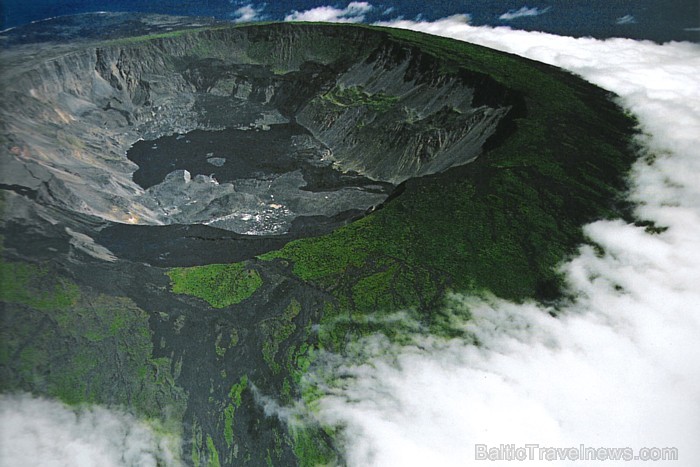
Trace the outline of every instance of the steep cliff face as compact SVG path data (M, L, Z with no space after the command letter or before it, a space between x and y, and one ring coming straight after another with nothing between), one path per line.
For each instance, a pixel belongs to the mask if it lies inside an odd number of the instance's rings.
M28 158L13 158L4 171L6 180L31 177L37 164L51 173L40 182L45 197L62 194L56 201L71 210L118 222L156 224L203 222L201 216L171 218L159 194L168 193L168 188L146 191L134 183L131 176L137 168L124 155L135 141L198 129L259 128L295 121L306 127L324 146L323 162L342 171L353 171L379 181L397 184L409 178L438 172L473 160L513 105L508 91L485 76L441 72L436 59L415 48L390 39L381 32L311 26L272 25L265 27L194 31L153 39L128 39L92 44L3 71L3 104L4 136L17 151L32 155ZM228 190L212 185L206 197L218 200L222 210L205 215L219 218L237 207L224 203ZM476 99L482 88L499 88L495 99ZM365 209L382 201L377 199L356 208Z
M298 119L307 126L325 143L333 149L333 157L342 168L365 173L376 179L399 183L409 178L440 172L450 167L467 163L478 157L486 140L493 135L500 121L516 103L510 91L483 74L444 74L437 60L415 48L393 43L385 43L372 52L364 61L355 64L340 76L335 87L312 100L300 113ZM476 96L494 91L497 96L479 100Z

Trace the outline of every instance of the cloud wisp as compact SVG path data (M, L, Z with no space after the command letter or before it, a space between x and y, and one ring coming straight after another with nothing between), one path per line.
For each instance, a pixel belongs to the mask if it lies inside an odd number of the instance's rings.
M497 299L452 295L448 309L453 325L465 331L468 338L450 340L417 332L410 343L395 344L380 334L359 343L355 356L324 355L308 382L325 392L314 413L319 423L344 427L344 448L350 465L404 466L432 464L446 466L470 464L476 457L477 445L488 446L537 444L540 448L631 448L630 455L644 455L643 448L676 448L679 460L654 465L692 466L700 456L700 350L700 289L700 185L696 182L700 167L700 88L695 77L700 66L700 45L687 43L656 44L625 39L598 40L469 25L467 17L460 15L433 22L395 21L384 25L407 28L481 44L565 68L620 96L618 101L640 121L642 152L630 175L632 200L638 217L668 229L656 234L618 220L595 222L585 227L585 233L604 253L590 245L581 246L578 256L562 266L571 293L577 297L553 319L544 307L533 303L516 304ZM546 465L583 465L587 463L568 459ZM635 461L606 462L605 465L650 465ZM543 465L537 450L534 461L517 464Z
M515 10L510 10L503 14L498 17L504 21L509 21L520 18L538 16L548 12L552 8L550 7L543 8L541 9L536 7L530 8L524 6L519 9Z
M179 454L179 440L157 433L147 425L128 414L96 406L73 408L56 401L34 397L28 394L16 395L2 394L0 398L0 465L13 466L31 465L42 466L106 467L127 466L149 467L164 466L172 467L181 465Z
M618 17L615 22L618 25L636 24L637 23L636 18L632 15L628 14L621 17Z
M257 7L252 4L246 4L236 9L231 15L233 22L240 23L260 21L265 19L265 17L262 13L265 7L265 3Z
M363 22L365 19L365 15L375 8L368 2L351 2L343 9L330 6L323 6L314 8L300 12L295 10L285 17L285 21L333 22L344 23L355 22Z

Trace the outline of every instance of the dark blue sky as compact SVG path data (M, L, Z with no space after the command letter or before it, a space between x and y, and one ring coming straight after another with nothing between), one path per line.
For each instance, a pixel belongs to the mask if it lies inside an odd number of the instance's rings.
M407 19L421 18L429 21L459 13L469 14L474 25L509 25L514 28L545 31L563 35L605 37L627 37L659 41L678 40L698 41L700 37L700 2L696 0L549 0L466 0L429 2L413 0L401 1L378 0L369 2L373 8L367 13L365 21L387 20L401 16ZM135 11L172 14L212 16L222 19L232 18L233 12L242 6L250 4L267 20L281 20L294 10L301 11L326 5L344 9L350 1L335 1L301 0L278 2L223 0L163 0L156 2L149 0L2 0L2 29L54 16L97 11ZM509 20L499 18L506 12L519 10L525 6L535 14L515 17Z

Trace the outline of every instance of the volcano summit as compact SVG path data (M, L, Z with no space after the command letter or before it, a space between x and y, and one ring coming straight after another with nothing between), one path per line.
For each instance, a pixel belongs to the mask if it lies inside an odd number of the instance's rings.
M298 420L288 424L265 414L265 400L288 406L300 399L312 406L315 389L302 384L318 350L343 351L354 339L372 332L401 333L378 318L405 309L417 314L428 329L441 332L440 306L447 291L488 292L508 299L551 301L561 296L556 265L582 241L581 225L599 217L626 214L617 199L634 155L630 145L634 124L603 91L553 67L465 43L404 31L364 26L290 23L237 26L191 18L98 14L56 19L3 33L1 118L3 234L2 391L28 391L75 404L84 402L126 407L139 417L153 419L179 438L185 463L310 465L343 461L333 429Z

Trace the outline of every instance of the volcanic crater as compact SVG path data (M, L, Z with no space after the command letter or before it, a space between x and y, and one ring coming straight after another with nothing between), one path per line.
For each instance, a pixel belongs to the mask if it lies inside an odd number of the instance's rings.
M59 18L1 33L0 139L6 151L0 161L1 319L0 391L40 394L72 404L92 403L126 408L141 418L157 421L179 441L184 463L198 465L343 465L341 427L322 427L312 420L289 424L267 413L261 400L295 408L300 400L313 407L319 391L302 383L320 352L358 352L360 339L378 333L401 342L413 342L402 332L427 332L451 339L456 331L442 308L448 291L551 303L563 296L558 264L585 241L582 225L600 218L626 215L624 176L637 156L630 144L636 125L604 91L556 68L478 46L408 31L357 25L299 24L233 25L197 18L101 13ZM408 315L421 323L420 331L401 322Z
M486 75L464 71L444 72L438 59L414 46L394 39L379 30L277 24L263 27L222 28L153 37L118 39L95 47L66 52L25 73L17 63L7 94L13 113L10 120L16 147L32 146L32 158L11 163L4 178L25 180L31 177L46 203L108 221L96 234L84 231L108 250L135 259L168 266L206 263L210 258L192 253L202 235L236 242L235 253L222 259L235 260L247 259L296 238L326 233L379 207L406 180L439 172L474 161L488 141L503 133L519 101L516 94ZM132 225L170 226L147 238L162 245L145 248ZM197 234L181 236L196 224ZM54 132L58 142L42 136Z

